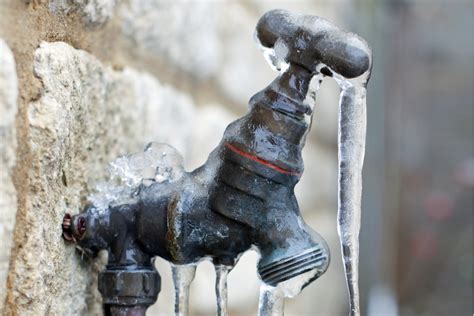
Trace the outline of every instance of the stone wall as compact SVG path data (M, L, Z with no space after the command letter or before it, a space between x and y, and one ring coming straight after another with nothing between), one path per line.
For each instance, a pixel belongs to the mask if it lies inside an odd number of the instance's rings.
M101 315L100 298L96 289L96 275L103 261L84 258L77 250L62 241L60 225L65 212L79 213L96 183L104 178L107 163L119 155L140 150L149 141L168 142L184 154L187 169L193 169L204 162L208 154L219 141L226 125L245 112L248 98L272 81L276 74L270 70L253 41L253 30L260 14L281 4L241 1L228 3L137 0L34 0L30 1L0 0L0 172L0 309L6 315ZM335 302L345 301L343 275L338 253L335 214L337 178L335 145L336 139L337 93L335 84L327 82L323 85L313 127L304 152L306 169L297 193L306 221L327 239L335 258L327 274L309 287L298 298L287 302L287 315L311 314L317 309L324 315L336 315L346 306ZM259 284L255 268L257 255L251 252L244 255L229 280L229 301L231 315L256 314ZM215 311L212 267L204 262L199 267L191 292L191 313L198 315L212 315ZM157 304L150 309L149 315L172 314L173 302L170 269L166 262L157 259L157 267L163 278L163 288ZM322 15L337 22L336 6L316 4L309 0L283 5L288 9Z
M2 303L5 298L5 289L10 251L12 244L12 235L14 226L17 203L16 198L16 192L12 180L12 173L16 158L15 152L16 148L15 118L17 111L18 83L13 55L6 43L0 39L0 134L1 136L0 149L0 240L2 245L0 253L0 299Z

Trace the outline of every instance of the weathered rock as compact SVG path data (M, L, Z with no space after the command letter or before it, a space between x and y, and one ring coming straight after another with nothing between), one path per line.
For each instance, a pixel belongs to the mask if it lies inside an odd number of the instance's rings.
M82 13L84 20L88 25L93 26L97 26L103 24L109 20L112 16L114 12L115 7L120 0L51 0L49 3L50 10L55 14L62 13L66 14L71 12L78 11Z
M66 245L61 237L61 221L65 212L77 212L82 208L85 198L95 182L103 177L107 162L121 154L141 150L147 138L157 136L154 140L184 145L183 138L187 137L186 128L171 129L170 125L187 127L193 107L190 101L169 87L163 87L154 77L131 70L116 71L104 66L91 55L61 42L43 43L34 54L34 72L44 85L40 99L29 104L27 119L30 125L26 143L19 146L28 146L30 150L30 159L18 162L19 168L28 168L27 190L19 193L20 199L13 251L8 283L7 312L23 315L71 315L100 313L98 295L92 270L98 268L90 263L84 264L74 247Z
M137 48L161 56L175 67L179 68L198 80L216 78L217 88L223 90L227 97L239 103L244 109L251 95L263 87L276 76L266 64L253 39L254 26L259 16L251 14L242 4L236 3L224 5L214 4L210 2L162 2L150 0L136 0L123 3L118 11L122 22L122 32L137 44ZM250 76L251 80L242 80ZM239 28L238 34L234 31Z
M221 105L207 105L197 109L193 126L192 127L193 132L189 141L190 148L186 157L186 166L188 170L194 169L205 163L209 154L217 147L221 140L227 126L233 121L237 119L236 115L226 109Z
M219 64L221 46L217 35L216 18L216 7L209 2L156 1L152 0L134 0L123 4L118 12L122 20L122 29L124 34L135 42L138 47L163 56L175 65L191 73L194 77L203 78L208 76L216 71Z
M12 180L12 170L14 166L16 158L16 139L15 118L17 111L18 83L13 54L5 42L0 38L0 245L0 313L2 311L6 292L5 290L9 259L17 206L16 193Z

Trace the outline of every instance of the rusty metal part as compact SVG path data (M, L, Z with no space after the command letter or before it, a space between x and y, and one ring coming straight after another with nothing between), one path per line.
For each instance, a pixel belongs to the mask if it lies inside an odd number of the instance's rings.
M73 235L72 232L71 224L72 216L68 213L66 213L63 218L62 229L62 234L63 238L67 241L74 242L76 242L76 240Z

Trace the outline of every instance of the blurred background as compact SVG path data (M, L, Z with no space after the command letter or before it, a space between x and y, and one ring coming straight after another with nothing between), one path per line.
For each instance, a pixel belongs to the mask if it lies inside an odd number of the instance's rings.
M85 158L91 156L94 167L88 188L73 173L78 160L65 156L74 184L85 186L81 195L59 183L57 192L46 196L54 202L41 204L43 222L59 228L63 213L72 207L62 200L73 201L74 211L79 211L78 202L102 175L107 161L120 154L139 150L149 141L168 142L184 154L187 169L191 170L204 163L209 153L219 142L226 126L246 112L248 99L278 76L268 66L253 39L254 28L260 16L268 10L279 8L324 17L340 27L357 33L367 40L373 51L373 72L368 88L368 119L360 243L360 277L362 314L370 316L436 316L473 314L473 277L474 101L474 2L469 0L335 0L256 1L252 0L211 1L115 0L88 1L66 0L0 0L0 34L13 49L20 81L19 115L16 122L20 139L18 154L29 137L29 106L42 96L55 97L55 91L44 91L32 74L33 66L53 70L42 75L53 77L65 69L86 92L79 91L77 99L67 96L55 103L79 102L63 113L73 114L86 103L110 108L104 127L115 126L111 133L97 134L100 156L78 150ZM285 314L291 316L329 316L348 315L348 300L336 225L337 201L337 121L339 90L335 82L327 78L318 93L313 123L304 151L305 171L296 193L305 221L327 240L332 254L332 262L327 272L295 298L286 301ZM49 229L30 229L28 218L37 218L37 205L27 206L18 212L16 236L22 236L22 227L42 244L16 242L16 248L25 250L10 261L9 252L0 255L0 283L5 283L8 262L17 262L11 281L19 299L10 302L10 308L20 302L27 309L35 304L36 311L59 307L69 310L69 299L87 309L83 293L88 293L88 306L98 306L97 296L84 285L94 274L69 263L81 260L71 247L66 248L59 234L45 234ZM229 312L231 316L257 315L259 283L256 270L258 255L252 251L244 254L229 276ZM210 262L201 262L191 288L190 311L192 316L215 315L214 270ZM157 303L149 309L148 315L173 315L174 297L170 266L158 258L157 267L162 277L162 289ZM74 48L88 51L71 64L72 52L33 62L33 53L42 41L63 41ZM0 233L3 248L10 249L16 205L1 212L9 226ZM32 260L39 253L52 270ZM37 188L26 192L20 185L19 195L36 195ZM101 121L90 123L92 132L100 131ZM36 169L49 161L40 157L34 161ZM45 181L40 188L47 192L56 188ZM66 290L63 303L57 298L67 286L79 288ZM3 131L13 130L13 112L10 124ZM74 271L75 283L68 278L70 270ZM37 288L31 289L29 278L35 280ZM61 139L51 143L62 147ZM114 120L117 125L105 125Z
M350 1L234 1L225 5L219 2L190 2L188 6L206 7L204 23L217 23L216 28L226 32L218 35L214 52L219 60L215 69L206 68L201 80L212 82L224 97L211 116L219 116L219 127L223 130L228 122L244 113L247 99L275 77L251 40L255 23L265 11L275 8L284 8L297 12L322 16L342 27L362 35L372 47L374 58L373 73L368 89L368 120L367 149L364 172L363 217L361 233L361 286L363 315L387 315L470 315L473 311L473 212L474 152L473 148L474 6L473 1ZM328 240L332 253L332 263L327 273L286 304L286 315L348 315L347 298L336 230L337 148L337 113L338 87L328 79L321 87L313 124L304 153L306 170L297 192L303 214L308 223ZM258 297L258 282L255 270L257 255L252 252L245 254L229 278L230 315L247 315L256 313ZM209 315L214 312L213 271L211 264L201 263L192 287L191 310L194 315ZM207 128L209 132L188 160L190 167L198 166L221 137L215 128ZM171 289L164 288L154 311L165 314L170 312ZM169 268L162 262L157 265L164 276L164 284L170 284ZM206 91L193 91L193 97L199 102L207 102ZM177 74L173 82L189 82ZM204 45L200 49L214 49Z

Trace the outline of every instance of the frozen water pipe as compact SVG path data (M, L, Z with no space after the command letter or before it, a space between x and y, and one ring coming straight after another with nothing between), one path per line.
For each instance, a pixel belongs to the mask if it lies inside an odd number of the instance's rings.
M104 249L109 252L107 268L99 274L99 289L102 294L106 315L145 315L146 309L156 301L160 288L160 277L153 265L153 257L158 256L172 263L176 292L176 315L187 315L189 286L194 278L196 264L203 259L211 260L217 268L216 289L219 315L226 315L226 277L242 253L253 247L261 254L257 269L262 282L259 309L259 315L282 315L285 297L294 297L307 285L325 272L329 263L329 250L324 240L304 223L293 191L303 172L302 150L311 123L316 94L323 77L333 77L341 86L339 133L339 197L338 226L350 297L351 315L358 315L358 233L360 224L361 178L365 140L365 91L371 68L371 53L366 42L354 34L345 32L320 17L294 14L281 10L267 12L259 21L256 28L256 38L269 62L280 74L270 85L250 98L248 113L228 126L220 143L203 166L191 172L184 171L181 156L169 145L151 143L140 153L119 158L111 166L111 170L122 182L102 185L101 193L91 199L92 203L84 212L74 216L65 215L63 225L63 237L93 255Z

